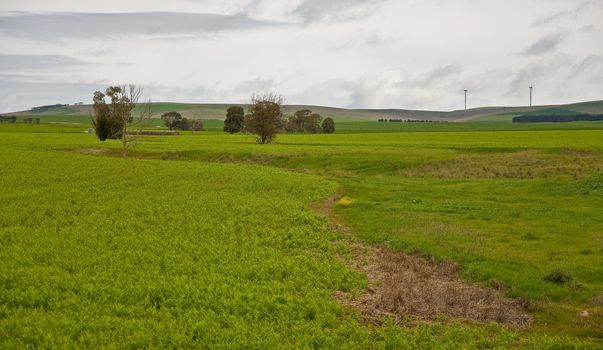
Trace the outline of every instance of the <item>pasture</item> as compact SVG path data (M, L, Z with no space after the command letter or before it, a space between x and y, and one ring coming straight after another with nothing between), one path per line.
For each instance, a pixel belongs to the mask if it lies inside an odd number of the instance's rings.
M388 348L499 348L566 349L603 347L603 128L601 123L522 125L492 122L458 123L394 123L358 122L338 123L337 135L279 135L275 144L257 145L252 136L222 134L217 123L205 123L208 131L174 137L140 137L128 159L119 158L119 141L99 142L94 135L85 135L85 124L0 125L0 204L0 339L0 347L107 347ZM347 300L362 298L371 282L356 251L357 246L416 257L436 266L453 261L457 282L489 290L520 303L534 321L522 327L452 316L445 311L432 315L421 313L369 317ZM328 210L312 210L327 197L334 199Z

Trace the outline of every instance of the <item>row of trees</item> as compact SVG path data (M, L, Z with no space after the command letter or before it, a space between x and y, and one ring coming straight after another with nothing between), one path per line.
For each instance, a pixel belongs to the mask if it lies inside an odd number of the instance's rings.
M333 118L325 118L324 121L320 114L314 113L308 109L297 110L292 117L285 119L282 112L283 98L279 95L271 93L261 95L253 95L251 104L249 107L248 114L245 115L243 107L237 106L232 106L227 109L226 118L224 122L224 131L229 133L248 132L257 135L259 143L271 143L277 134L283 131L291 133L299 133L303 132L312 133L333 133L335 130L335 124Z
M228 108L224 128L225 132L234 133L242 131L257 135L258 142L263 144L272 142L278 133L285 131L295 133L300 132L319 133L317 132L332 133L336 130L333 118L327 118L323 120L321 116L307 109L297 111L292 117L284 119L282 111L283 99L279 94L267 93L263 95L253 95L251 103L246 116L242 107L236 106ZM129 144L134 140L132 133L128 132L129 128L138 124L152 116L150 100L137 109L142 90L135 85L123 85L121 86L110 86L104 92L96 91L93 96L93 108L94 116L92 120L93 128L99 140L104 141L108 139L122 139L122 156L126 156ZM177 112L166 112L161 117L166 126L171 130L203 130L202 120L184 118ZM133 113L136 108L140 114L135 119Z
M202 120L198 119L193 119L183 118L181 114L177 112L173 111L162 114L161 118L169 129L170 130L184 130L199 131L204 130Z
M16 123L18 117L14 116L0 116L0 123ZM23 118L23 123L29 124L36 123L34 124L39 124L40 122L40 118L34 118L31 117L27 118Z
M17 119L17 117L15 116L11 116L5 115L7 116L0 116L0 123L15 123Z

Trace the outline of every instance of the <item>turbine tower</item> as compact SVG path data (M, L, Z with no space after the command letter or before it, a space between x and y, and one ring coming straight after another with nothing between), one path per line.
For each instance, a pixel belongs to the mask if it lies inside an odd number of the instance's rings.
M530 107L532 107L532 103L533 91L533 85L532 85L529 87L530 91Z
M463 109L467 110L467 96L468 90L466 89L464 89L465 101L465 108Z

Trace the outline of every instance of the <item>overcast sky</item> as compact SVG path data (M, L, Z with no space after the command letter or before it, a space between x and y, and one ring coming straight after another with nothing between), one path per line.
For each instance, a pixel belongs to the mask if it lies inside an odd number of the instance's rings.
M309 104L356 108L394 108L450 110L463 108L463 89L469 89L469 106L504 105L527 105L529 100L529 85L534 84L536 104L551 104L603 99L603 0L236 0L232 1L206 0L106 0L102 1L60 0L1 0L0 8L0 112L21 110L42 104L91 102L93 92L112 84L132 82L145 86L145 92L155 101L200 102L247 102L253 92L273 91L283 94L288 104Z

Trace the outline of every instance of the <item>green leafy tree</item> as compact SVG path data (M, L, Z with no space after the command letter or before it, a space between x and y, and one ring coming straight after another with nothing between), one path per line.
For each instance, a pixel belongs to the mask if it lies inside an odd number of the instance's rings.
M244 119L244 109L239 106L232 106L227 109L226 118L224 122L224 131L231 133L237 133L243 129Z
M109 138L121 139L122 147L122 156L126 158L128 147L134 140L133 136L128 134L129 127L133 124L134 120L132 113L138 104L139 99L143 90L135 85L123 85L121 86L109 86L104 93L96 91L93 96L93 109L94 115L92 123L99 140L104 141ZM151 104L149 100L147 103L140 108L140 113L135 124L140 124L142 121L151 117ZM110 104L105 101L106 97L110 98Z
M105 100L105 94L99 91L95 91L93 98L93 108L94 116L92 119L92 124L96 134L100 141L105 141L106 139L115 138L120 128L112 114L109 106Z
M321 122L322 118L321 114L313 113L306 117L304 124L304 131L305 131L309 133L317 133L321 132Z
M322 132L328 134L334 133L335 131L335 124L333 119L329 117L326 117L322 122Z
M305 130L305 125L308 119L312 113L312 111L308 109L303 109L295 112L292 118L289 119L290 124L292 124L288 127L290 128L291 132L304 132Z
M167 112L163 114L162 114L161 118L169 129L170 130L179 129L183 120L181 114L175 111L171 111L173 112Z
M282 131L285 123L283 119L281 110L283 101L280 95L272 93L267 93L263 95L252 95L252 103L249 109L249 114L244 117L244 131L257 135L259 143L263 144L272 142L278 133Z

